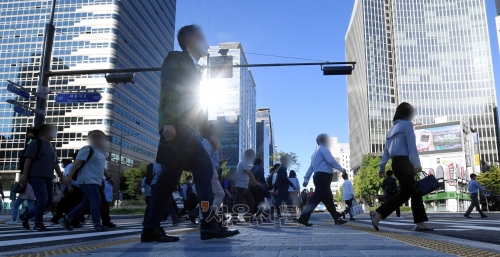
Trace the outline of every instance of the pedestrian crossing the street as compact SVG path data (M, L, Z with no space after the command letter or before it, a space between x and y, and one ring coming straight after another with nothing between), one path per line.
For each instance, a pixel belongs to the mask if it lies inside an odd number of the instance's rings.
M445 230L454 231L479 230L500 231L500 220L484 219L431 219L425 223L431 226L435 226L434 230L437 231L447 231ZM380 221L381 226L385 225L391 227L395 227L405 229L412 229L415 225L412 218L408 219L398 220L388 219ZM366 219L357 219L357 221L365 223L371 223L371 219Z
M131 235L135 234L139 235L142 229L142 225L140 221L133 222L128 222L116 223L117 227L104 232L95 232L92 226L88 224L80 228L69 231L65 230L62 226L53 226L49 227L50 231L44 232L23 229L21 224L13 225L0 224L0 252L10 250L32 247L65 244L73 242L78 242L84 240L95 240L113 237L117 237ZM190 230L197 227L197 226L187 222L173 228L171 224L163 224L166 231L179 232Z

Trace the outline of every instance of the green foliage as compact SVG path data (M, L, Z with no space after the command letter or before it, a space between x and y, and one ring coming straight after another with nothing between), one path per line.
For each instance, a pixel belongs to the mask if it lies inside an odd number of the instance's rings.
M183 171L183 173L181 175L179 182L180 185L183 185L185 183L187 175L188 176L192 176L192 173L188 171Z
M374 156L369 154L364 156L363 155L362 163L358 174L354 177L354 181L353 185L355 193L355 197L359 199L363 202L370 203L368 204L372 205L374 201L374 196L377 195L382 185L383 179L379 177L379 171L380 157ZM386 170L390 170L391 165L390 161L386 166Z
M301 166L299 162L298 161L298 157L295 153L291 152L286 152L280 151L273 155L271 156L272 160L276 163L276 162L280 162L281 157L286 156L290 158L291 160L291 167L287 167L290 169L292 169L294 170L298 173L300 169Z
M486 172L480 173L477 177L477 182L483 187L493 194L497 195L500 194L500 169L498 166L494 165L490 167L490 169Z
M140 164L139 168L131 168L125 171L124 176L125 180L126 188L125 192L133 199L139 199L142 197L141 186L141 182L143 178L146 175L147 165L146 163L141 163L143 164Z
M114 208L110 208L110 214L143 214L145 213L146 205L143 199L139 200L125 200L120 203L120 206Z
M339 190L336 191L334 198L337 203L342 202L343 202L343 190L341 185L339 189Z
M227 166L227 162L225 162L221 165L222 173L221 180L224 181L227 177L230 171L230 168Z

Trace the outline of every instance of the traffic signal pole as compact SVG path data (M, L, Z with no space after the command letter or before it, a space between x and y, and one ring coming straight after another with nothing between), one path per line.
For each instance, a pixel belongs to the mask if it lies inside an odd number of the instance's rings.
M55 26L53 25L56 2L56 0L53 0L51 10L49 23L46 25L44 38L43 51L40 57L40 71L38 80L38 84L36 92L36 102L35 113L34 126L37 130L45 121L46 112L47 104L47 96L50 91L49 84L49 73L51 68L52 58L52 51L54 39L55 31Z
M133 68L111 69L100 69L78 70L69 70L47 71L46 73L49 77L56 76L74 75L95 74L127 73L144 72L148 72L161 71L161 67L151 67L149 68ZM278 63L256 64L249 64L233 65L229 67L234 68L241 68L264 67L274 67L297 66L316 66L339 65L350 65L353 71L356 63L356 62L313 62L309 63ZM202 69L206 69L211 68L208 66L202 66Z
M148 72L161 71L161 67L137 68L107 69L72 70L63 70L51 71L52 55L52 51L55 33L54 18L56 0L53 0L52 3L49 23L46 25L44 38L43 51L40 57L41 62L37 88L36 93L36 101L34 126L37 130L45 121L47 105L47 96L51 91L49 87L49 78L55 76L65 76L91 74L114 74L125 73ZM289 66L321 66L325 75L350 75L355 66L356 62L310 62L308 63L279 63L257 64L228 65L223 68L241 68L264 67ZM203 66L202 69L208 69L217 67L210 67L208 59L207 66Z

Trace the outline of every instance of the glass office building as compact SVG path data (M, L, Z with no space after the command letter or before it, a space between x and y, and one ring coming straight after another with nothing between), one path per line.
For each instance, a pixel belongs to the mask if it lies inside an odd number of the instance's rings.
M242 160L245 150L250 149L256 150L256 85L251 72L248 68L230 68L232 75L231 77L217 75L215 69L211 69L210 79L207 79L208 71L204 71L204 79L202 82L202 102L205 107L210 120L219 120L219 124L223 127L223 135L221 138L219 153L221 157L230 157L227 164L230 169L235 169L239 161ZM209 51L210 62L213 64L222 60L229 60L229 65L248 64L243 49L240 42L230 42L228 43L220 43L216 46L210 46ZM202 58L199 62L200 65L206 65L208 58Z
M263 161L263 165L262 165L265 169L265 174L270 165L270 158L271 156L269 151L270 139L270 135L266 125L266 121L257 121L256 126L256 156L257 158L261 158Z
M256 118L257 122L263 122L265 123L267 128L267 132L269 133L269 142L268 140L269 145L268 146L269 150L268 150L270 158L269 159L269 166L270 166L274 165L274 161L272 158L276 153L275 136L273 128L273 123L271 118L270 109L268 108L258 108L257 111Z
M392 123L392 117L396 104L396 91L393 79L392 47L386 26L386 17L384 13L385 2L378 0L356 0L351 19L345 39L346 47L346 60L357 61L356 67L351 76L347 76L349 135L351 169L356 170L361 163L362 156L369 153L382 153L385 142L385 136Z
M112 0L57 0L54 23L56 30L53 51L52 70L68 69L73 70L144 67L160 67L164 57L173 49L176 0L154 1ZM106 82L104 75L79 75L51 77L50 82L50 89L67 91L92 88L101 90L102 100L97 103L75 104L59 104L54 102L55 94L49 94L46 122L57 125L59 132L53 143L60 159L71 158L72 154L86 144L87 131L98 129L105 132L110 143L110 155L108 161L108 169L116 174L118 161L122 160L122 170L140 163L148 163L154 160L159 139L157 111L159 91L159 72L136 73L134 84L111 84ZM35 97L23 99L7 91L7 79L15 82L29 90L36 90L44 33L44 28L49 18L52 0L0 0L0 133L2 144L0 151L0 171L4 182L14 180L14 176L17 171L18 154L24 147L26 129L33 124L33 117L24 117L14 112L11 106L4 101L11 99L16 100L35 108ZM123 146L121 159L119 152L121 142ZM119 141L123 134L123 142Z
M351 164L358 165L362 154L370 153L381 154L385 133L390 126L394 108L397 103L408 102L415 107L417 116L416 122L425 125L435 123L436 118L446 117L447 121L469 120L472 128L478 131L481 161L488 163L497 162L497 137L494 110L497 106L485 5L485 0L458 0L454 1L440 0L388 0L382 1L358 0L355 4L350 26L346 36L346 55L348 60L355 59L359 64L348 82L349 106L356 105L356 100L367 98L356 94L357 90L367 90L368 108L358 106L367 116L350 118L351 142ZM361 152L356 153L358 139L365 140L368 135L371 149L365 144ZM373 52L380 54L382 62L373 63ZM388 108L373 108L375 99ZM372 69L374 65L380 66L374 74ZM381 117L380 122L374 122L375 117ZM356 124L364 124L362 128Z

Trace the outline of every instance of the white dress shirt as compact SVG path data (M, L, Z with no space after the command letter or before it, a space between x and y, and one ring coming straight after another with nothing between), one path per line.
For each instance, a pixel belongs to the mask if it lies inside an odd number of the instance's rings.
M345 180L343 183L342 187L343 197L343 201L349 200L353 198L354 192L353 186L351 182L349 180Z
M329 174L333 174L335 169L340 171L344 171L344 168L341 167L334 158L329 149L324 146L319 145L316 149L311 158L311 164L304 178L304 183L308 183L309 180L313 172L324 172Z

